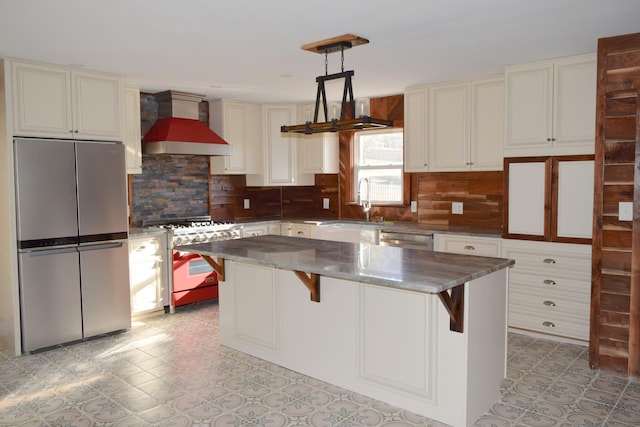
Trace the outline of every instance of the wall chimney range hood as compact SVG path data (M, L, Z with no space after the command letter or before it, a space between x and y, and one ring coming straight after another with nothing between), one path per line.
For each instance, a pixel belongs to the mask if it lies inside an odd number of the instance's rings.
M199 103L204 99L203 95L174 91L164 91L154 95L158 104L158 119L145 135L142 140L142 149L144 154L181 154L204 155L230 155L232 151L232 146L214 132L206 125L199 120Z

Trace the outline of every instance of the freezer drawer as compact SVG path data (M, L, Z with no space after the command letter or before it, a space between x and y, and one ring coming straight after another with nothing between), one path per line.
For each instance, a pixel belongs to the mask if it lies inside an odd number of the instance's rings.
M132 327L131 326L131 317L128 254L128 248L127 241L80 246L80 263L84 337L89 337Z
M72 248L34 251L19 254L20 295L22 338L23 351L28 352L50 346L77 340L82 338L82 317L80 291L80 279L78 267L78 261L79 255L76 248Z

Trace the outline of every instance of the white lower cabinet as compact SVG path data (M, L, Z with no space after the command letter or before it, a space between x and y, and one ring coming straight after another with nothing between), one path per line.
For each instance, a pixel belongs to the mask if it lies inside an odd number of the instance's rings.
M435 234L435 240L434 247L436 251L480 256L497 257L501 257L501 238L489 237L480 237L467 235L451 234Z
M155 235L142 235L138 237L130 234L129 243L129 255L131 298L132 317L154 314L158 312L164 312L164 305L169 303L165 299L165 295L168 294L169 278L169 266L170 260L166 260L167 249L166 237L163 233Z
M312 234L312 226L308 224L292 223L283 222L281 225L281 229L280 234L284 236L305 237L310 238Z
M502 245L503 249L502 257L515 259L515 264L511 269L509 276L509 327L519 331L546 335L561 340L588 342L589 336L591 273L591 246L587 245L511 240L504 239Z
M257 236L274 234L275 235L280 235L280 228L281 228L279 223L275 223L273 224L265 224L255 225L243 226L243 237L253 237Z

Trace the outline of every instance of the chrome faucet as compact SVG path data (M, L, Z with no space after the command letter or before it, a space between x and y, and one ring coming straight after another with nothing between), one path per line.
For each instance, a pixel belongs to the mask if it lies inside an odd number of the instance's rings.
M371 208L370 193L370 182L368 178L360 178L358 184L357 201L358 205L362 207L366 217L366 221L370 221L370 212ZM361 194L362 182L366 183L366 196L363 201Z

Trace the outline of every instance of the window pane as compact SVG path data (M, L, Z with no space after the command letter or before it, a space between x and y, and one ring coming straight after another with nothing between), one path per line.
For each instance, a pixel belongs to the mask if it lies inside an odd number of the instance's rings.
M354 167L355 189L356 195L360 189L362 198L367 198L366 184L362 183L359 189L358 184L362 178L368 178L370 185L370 199L373 203L382 204L399 204L403 202L403 131L398 129L394 130L360 132L356 134L355 143L355 163Z
M364 133L358 134L360 149L359 165L402 165L403 161L403 136L402 132L373 133Z
M359 178L368 178L370 185L370 200L375 203L401 203L403 194L402 185L403 183L402 170L397 168L389 169L361 169L359 172ZM366 197L366 184L362 183L362 197Z

